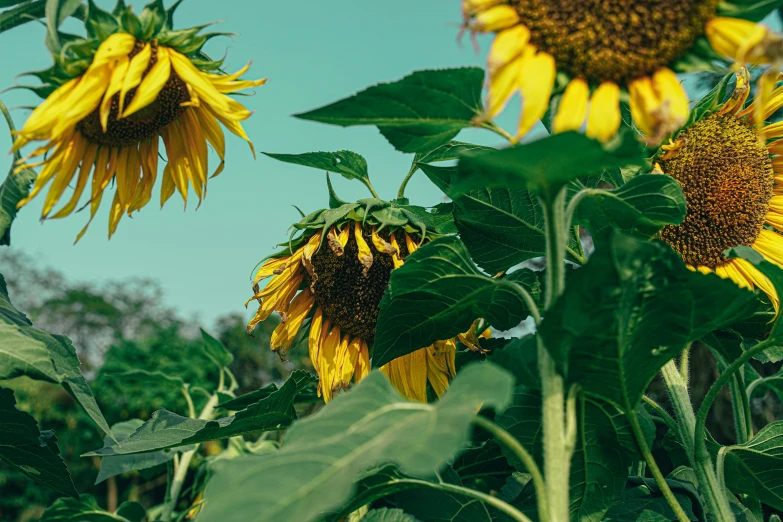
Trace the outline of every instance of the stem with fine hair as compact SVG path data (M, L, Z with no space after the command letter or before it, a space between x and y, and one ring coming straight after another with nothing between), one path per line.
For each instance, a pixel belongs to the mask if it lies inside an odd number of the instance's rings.
M690 520L670 488L658 466L651 452L638 419L638 415L636 411L630 411L625 414L632 429L633 433L644 459L665 499L677 517L679 522L689 522Z
M669 393L678 423L680 441L684 446L690 462L696 473L702 493L706 501L709 511L717 522L733 522L735 518L724 491L719 482L709 454L700 455L697 448L698 444L694 444L694 437L697 432L696 421L688 390L680 372L672 359L662 368L661 373ZM704 447L704 453L708 452Z
M484 417L477 415L474 420L474 423L489 432L500 442L516 455L530 474L535 488L537 505L540 522L549 522L549 517L546 487L543 477L535 461L528 451L510 433L500 426Z
M542 419L544 450L544 474L549 505L549 512L552 522L566 522L570 519L569 506L569 494L570 462L575 441L568 441L567 429L564 384L563 376L557 372L555 362L539 336L537 345L539 370L542 387ZM566 190L562 189L551 198L539 198L544 214L546 242L545 301L545 309L549 310L555 301L563 293L565 281L565 248L568 235L568 224L564 223Z

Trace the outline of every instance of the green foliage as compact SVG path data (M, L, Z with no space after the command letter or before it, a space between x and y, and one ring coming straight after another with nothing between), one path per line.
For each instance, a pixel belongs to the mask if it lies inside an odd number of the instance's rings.
M470 259L462 243L454 237L444 237L427 244L407 258L405 264L393 272L387 292L382 300L377 325L378 340L375 344L372 363L378 367L395 358L431 344L435 341L450 338L468 330L472 322L478 317L483 317L493 326L502 330L511 328L530 315L530 301L526 301L525 296L531 296L534 301L540 296L540 283L532 271L524 269L512 273L502 279L495 279L481 273Z
M476 68L450 69L418 71L396 82L379 84L332 104L304 113L296 114L298 118L347 127L355 125L375 125L395 148L403 152L428 152L452 140L461 129L472 126L474 118L482 112L481 91L484 75L483 70Z
M783 421L778 421L769 424L763 428L748 442L725 448L725 455L717 457L724 460L724 473L727 486L735 493L753 496L762 502L778 510L783 510L783 477L780 472L783 466Z
M112 513L102 509L91 495L83 495L78 499L60 499L44 512L39 522L141 522L146 516L146 511L137 503L126 503L119 507L117 511Z
M281 450L276 454L223 462L215 467L215 475L206 492L207 502L202 520L243 521L251 517L255 520L315 520L321 512L339 507L350 496L354 482L366 468L380 463L395 462L412 475L425 475L440 467L465 443L472 418L479 407L503 409L511 395L511 377L498 368L485 364L466 368L454 382L446 396L438 402L430 405L409 402L401 398L381 373L375 371L362 381L353 392L337 398L318 414L296 423L289 431ZM258 490L255 480L276 476L276 487Z

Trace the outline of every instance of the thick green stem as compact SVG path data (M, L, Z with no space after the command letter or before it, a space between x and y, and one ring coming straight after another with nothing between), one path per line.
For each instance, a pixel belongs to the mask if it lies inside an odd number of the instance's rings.
M557 373L555 363L539 336L538 345L538 363L542 386L542 416L544 451L544 472L551 522L566 522L570 519L569 508L569 492L570 462L573 450L573 441L569 441L566 431L566 413L563 377ZM565 190L561 190L550 200L540 199L544 211L546 240L545 307L547 311L564 290L565 278L565 248L567 241L569 224L564 224L565 204Z
M702 453L694 443L695 432L697 434L696 422L687 386L673 359L663 367L661 372L669 392L671 400L678 422L680 440L685 448L686 452L699 481L700 489L706 501L708 509L717 522L733 522L735 519L724 491L721 487L710 457L705 446Z
M635 438L646 463L663 495L667 502L674 512L680 522L689 522L690 520L677 500L656 463L647 443L642 429L640 425L636 411L630 411L626 416L630 424Z
M536 493L537 506L540 522L549 522L548 502L547 499L546 486L541 472L532 456L510 433L500 426L486 418L479 415L475 417L474 423L492 434L495 438L515 454L531 475Z

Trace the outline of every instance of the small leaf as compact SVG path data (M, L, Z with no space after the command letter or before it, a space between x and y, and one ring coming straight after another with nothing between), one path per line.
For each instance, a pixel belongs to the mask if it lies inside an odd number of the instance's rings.
M777 510L783 510L783 456L783 421L776 421L762 428L754 437L744 444L729 446L726 452L724 474L726 484L731 491L740 495L749 495Z
M579 204L576 222L589 229L594 238L612 227L646 238L651 238L666 225L681 223L686 213L686 202L679 183L671 177L657 174L636 176L615 190L589 189L589 194Z
M139 18L144 40L149 40L155 36L165 27L167 15L166 10L163 4L162 0L155 0L145 6L140 14Z
M294 408L294 399L298 391L311 383L313 376L306 371L295 371L282 387L265 398L238 412L234 415L213 421L184 417L163 409L156 411L151 418L141 426L125 440L86 454L85 456L101 456L126 455L156 451L185 445L226 438L253 432L284 429L297 417Z
M377 324L372 364L377 368L395 358L429 345L438 340L449 339L467 330L475 319L484 318L494 327L505 330L515 326L530 314L522 295L523 290L536 296L540 295L540 284L534 274L526 269L513 273L507 279L495 279L481 273L470 259L463 244L456 237L447 236L428 243L407 258L404 265L393 271L388 288L381 303Z
M378 84L347 98L309 112L294 115L299 118L342 126L365 125L376 125L393 146L402 152L424 152L432 150L450 141L463 128L472 126L474 118L482 112L481 95L484 72L479 68L458 68L452 69L418 71L396 82Z
M528 143L491 152L464 154L459 162L455 181L451 189L453 194L489 188L525 189L550 199L557 191L570 181L592 174L600 174L603 170L643 164L644 162L639 144L631 133L622 133L612 142L603 144L580 133L569 131L544 138Z
M355 482L368 469L381 464L396 463L406 473L416 476L428 475L445 464L466 442L475 413L480 407L502 410L510 398L512 384L510 375L491 364L476 364L465 368L454 380L446 394L436 403L426 404L407 401L400 396L381 372L373 372L348 393L337 397L316 414L294 424L288 432L279 453L217 462L213 468L214 475L205 492L206 504L199 522L259 522L289 520L304 522L319 519L324 512L337 508L347 501L355 487ZM275 488L259 488L258 483L275 476Z
M83 494L78 499L64 498L59 499L46 510L38 521L40 522L134 522L118 514L113 514L101 508L93 496L88 494Z
M679 256L664 243L642 241L615 231L596 250L587 265L570 276L566 290L543 320L540 331L544 344L570 382L579 384L585 392L602 397L628 412L635 409L647 385L663 365L682 351L687 345L712 331L750 315L755 310L756 298L754 294L713 274L704 275L687 269Z
M116 18L111 14L103 10L96 5L93 0L88 0L87 16L85 21L85 25L88 36L102 41L119 30L119 24Z
M267 156L280 161L314 168L342 175L347 179L356 179L366 183L369 178L367 161L364 157L354 152L346 150L332 152L313 152L298 154L292 154L262 153Z
M451 189L457 174L457 167L438 167L420 163L419 168L448 196L452 198L454 207L454 221L461 238L475 262L489 273L497 273L530 259L544 255L546 244L543 212L535 195L528 190L503 188L479 189L464 193ZM575 260L581 248L572 233L567 250L568 259Z
M233 356L225 347L222 343L201 329L202 339L205 355L219 367L222 368L230 365L233 360Z
M29 414L16 408L16 401L12 390L0 387L0 459L30 478L64 495L78 498L78 493L74 487L71 477L65 464L60 456L55 435L50 431L40 432L36 420Z
M374 509L370 511L362 517L360 522L420 522L416 518L400 509L381 508L379 509Z

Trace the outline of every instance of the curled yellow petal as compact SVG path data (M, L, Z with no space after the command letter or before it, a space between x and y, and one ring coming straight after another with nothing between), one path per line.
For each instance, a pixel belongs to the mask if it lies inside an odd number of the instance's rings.
M151 48L148 42L140 52L131 58L120 92L119 103L119 114L123 114L127 93L132 89L136 87L141 83L143 74L147 67L151 56Z
M363 232L361 224L359 222L355 222L354 227L354 236L358 249L358 259L364 268L363 267L363 273L366 277L373 263L373 256L369 246L363 236Z
M378 235L376 227L372 228L371 238L373 243L375 247L379 252L384 253L390 255L394 255L398 253L398 250L394 246Z
M298 294L291 302L286 313L282 314L282 321L274 330L270 340L270 346L273 351L279 351L283 357L292 344L304 320L309 313L314 303L314 295L307 289Z
M470 23L470 29L475 32L494 32L509 28L515 25L520 21L518 12L511 5L497 5L484 10L477 12Z
M170 61L167 47L158 47L157 52L157 60L155 64L141 82L131 102L122 114L123 118L128 116L149 105L157 99L158 95L170 77Z

